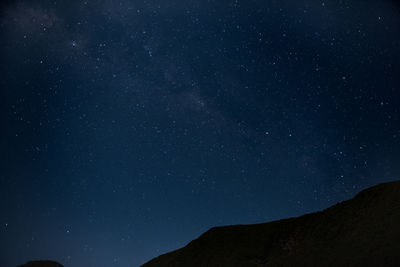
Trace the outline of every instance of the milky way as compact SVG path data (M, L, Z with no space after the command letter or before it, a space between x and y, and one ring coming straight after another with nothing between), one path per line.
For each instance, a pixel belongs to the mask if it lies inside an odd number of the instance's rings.
M265 222L319 210L351 197L362 189L374 184L400 179L400 13L395 1L227 0L72 1L4 1L0 7L0 123L0 266L12 267L34 259L52 259L73 267L137 266L162 253L181 247L212 226Z

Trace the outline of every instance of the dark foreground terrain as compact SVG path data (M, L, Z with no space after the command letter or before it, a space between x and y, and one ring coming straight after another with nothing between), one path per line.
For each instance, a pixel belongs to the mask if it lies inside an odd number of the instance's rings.
M56 262L50 261L31 261L23 265L17 266L20 267L63 267L62 265Z
M393 182L378 185L363 191L352 199L338 204L320 212L274 222L254 225L242 225L212 228L183 248L160 256L143 265L143 267L165 267L169 266L178 267L248 266L383 266L400 266L400 182Z
M143 265L142 267L221 267L304 266L400 266L400 182L392 182L375 186L365 190L352 199L338 204L318 213L309 214L299 217L261 224L218 227L211 229L183 248L160 256ZM63 267L62 265L51 261L33 261L18 267Z

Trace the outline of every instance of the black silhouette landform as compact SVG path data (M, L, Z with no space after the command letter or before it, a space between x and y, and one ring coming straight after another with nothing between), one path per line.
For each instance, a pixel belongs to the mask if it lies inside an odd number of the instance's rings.
M262 224L215 227L206 232L183 248L160 256L141 266L144 267L234 267L305 266L309 267L316 266L400 266L400 181L381 184L367 189L356 195L353 199L339 203L323 211L292 218ZM61 264L51 261L33 261L18 267L63 267Z
M20 267L62 267L64 266L56 262L52 261L31 261L23 265L17 266Z
M294 266L400 266L400 182L391 182L378 185L365 190L356 195L353 199L339 203L323 211L294 218L254 225L243 225L220 227L213 228L206 232L183 248L160 256L146 263L141 267L206 267L227 266L231 267Z

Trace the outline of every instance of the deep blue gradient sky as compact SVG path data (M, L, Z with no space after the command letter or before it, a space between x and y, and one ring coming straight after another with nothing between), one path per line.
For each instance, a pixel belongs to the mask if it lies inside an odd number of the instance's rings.
M360 190L377 183L400 179L400 10L394 1L306 0L102 0L72 1L20 0L2 2L0 16L0 267L12 267L33 259L54 259L69 267L137 266L157 255L181 247L211 227L219 225L259 223L319 210L351 197Z

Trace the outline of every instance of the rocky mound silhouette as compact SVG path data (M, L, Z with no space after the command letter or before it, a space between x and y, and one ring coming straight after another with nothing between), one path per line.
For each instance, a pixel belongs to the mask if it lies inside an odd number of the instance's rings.
M254 225L241 225L212 228L183 248L160 256L143 265L143 267L195 267L238 266L242 267L283 266L400 266L400 182L392 182L375 186L363 191L350 200L335 205L323 211L294 218Z
M20 267L62 267L64 266L56 262L52 261L31 261L23 265L17 266Z

